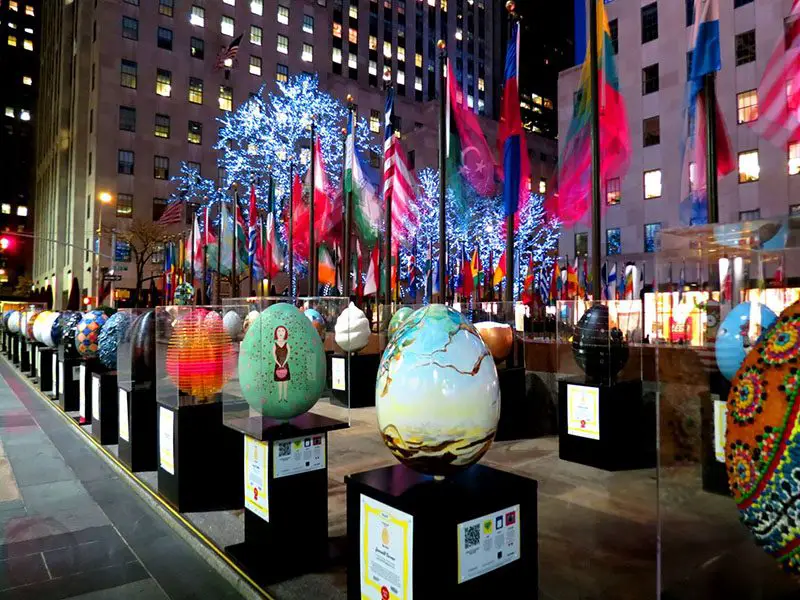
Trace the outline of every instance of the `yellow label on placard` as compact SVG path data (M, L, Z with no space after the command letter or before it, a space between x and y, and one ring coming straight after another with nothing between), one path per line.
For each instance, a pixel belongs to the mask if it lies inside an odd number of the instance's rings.
M571 435L596 440L600 440L599 405L599 388L587 386L567 384L567 422L568 426L567 433Z
M244 450L245 460L244 469L245 491L245 508L269 522L268 481L268 475L269 443L254 439L248 436L244 436Z
M362 600L413 600L413 516L361 494L360 529L361 544L360 551L360 592Z

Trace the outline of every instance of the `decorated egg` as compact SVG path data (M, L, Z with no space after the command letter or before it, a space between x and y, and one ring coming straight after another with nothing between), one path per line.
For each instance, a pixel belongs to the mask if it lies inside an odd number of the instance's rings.
M352 301L345 310L338 317L334 328L336 344L346 352L358 352L367 346L369 342L371 332L369 322L365 314Z
M52 338L52 334L53 324L58 320L60 313L52 311L49 311L46 316L40 316L37 324L39 331L38 336L38 340L47 346L52 348L54 345Z
M61 324L61 343L65 349L66 355L71 356L77 355L77 351L75 342L77 335L77 327L83 317L83 313L75 311L66 311L59 320Z
M22 314L19 312L21 311L13 310L9 316L8 321L8 329L12 334L16 334L20 333L21 319Z
M135 318L128 331L131 353L131 374L133 382L138 384L149 382L154 379L155 365L155 330L156 316L155 311L151 310L141 314Z
M102 364L110 369L117 369L117 356L118 348L122 338L130 324L131 317L128 313L122 312L117 312L108 318L100 331L98 338L98 356Z
M46 326L52 312L46 310L39 313L32 326L32 339L37 342L43 343L42 339L43 327Z
M238 339L238 337L242 332L243 324L243 320L239 314L234 310L230 310L223 316L223 326L225 330L232 339Z
M193 298L195 291L192 285L187 282L182 282L176 286L174 297L175 305L190 305Z
M407 318L413 312L411 308L407 307L401 307L395 312L390 321L388 327L388 335L390 339L396 332Z
M76 326L74 339L75 347L79 355L86 358L92 358L96 356L99 348L98 344L100 331L106 322L108 318L102 310L93 310L83 314L81 319Z
M49 335L45 337L50 341L47 342L50 347L56 348L61 342L62 336L62 323L63 313L59 312L53 320L51 324L51 329Z
M727 402L727 420L725 458L730 489L742 517L743 524L750 529L757 545L776 558L780 565L795 574L800 574L800 507L797 500L800 495L800 430L798 424L800 385L800 302L796 302L784 310L747 355L732 380Z
M491 322L479 322L474 325L496 362L500 362L506 359L510 353L513 345L514 337L514 332L510 325L505 323Z
M212 311L201 308L192 308L179 314L172 327L172 332L168 344L166 364L167 373L180 391L202 402L212 400L232 373L233 348L229 337L223 328L222 319L215 313L215 317L209 316Z
M8 310L3 313L2 323L3 325L3 329L7 331L9 330L8 324L11 316L15 311L13 310Z
M325 341L326 333L326 326L324 318L318 310L311 308L306 308L303 313L311 322L323 342Z
M770 327L777 318L774 312L764 305L759 303L753 305L749 302L742 302L732 309L720 325L715 344L715 352L717 364L720 371L726 379L731 380L735 375L746 355L752 346L751 342L755 342L760 332ZM750 321L754 311L758 311L760 320L760 331L752 332ZM757 334L751 339L753 333Z
M491 355L478 332L461 313L443 305L435 304L420 308L411 314L389 342L380 361L376 386L376 410L379 429L384 442L395 457L407 466L424 474L443 476L454 473L475 463L487 452L495 436L500 413L500 389L496 367Z
M33 327L40 314L44 311L36 310L32 310L27 313L25 332L25 336L28 340L35 341Z
M258 317L260 313L256 310L251 310L246 316L243 322L242 330L242 334L246 334L249 328Z
M265 416L287 421L309 410L315 405L325 388L327 371L324 347L317 332L309 319L299 309L288 303L276 303L265 309L247 331L240 347L238 370L243 395L252 409Z

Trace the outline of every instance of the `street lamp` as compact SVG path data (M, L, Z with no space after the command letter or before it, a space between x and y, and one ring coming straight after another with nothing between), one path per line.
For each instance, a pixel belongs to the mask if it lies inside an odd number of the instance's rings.
M97 236L97 246L94 255L94 274L96 282L95 288L96 290L96 304L95 309L100 303L100 297L103 283L100 274L100 260L101 240L102 228L103 206L113 203L113 195L107 191L102 191L98 193L97 198L100 204L98 208L98 224L96 232Z

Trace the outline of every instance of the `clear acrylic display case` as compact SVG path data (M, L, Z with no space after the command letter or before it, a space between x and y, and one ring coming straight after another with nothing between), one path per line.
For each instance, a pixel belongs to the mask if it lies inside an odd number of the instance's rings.
M151 335L149 340L140 338L134 341L132 333L140 328L141 319L148 313L153 312L155 309L141 308L119 308L118 312L127 314L127 318L119 327L125 326L118 336L119 341L117 351L117 371L118 385L127 390L131 390L138 385L151 385L156 376L151 367L148 371L145 362L140 361L141 367L134 368L134 362L135 356L141 356L151 350L145 346L149 343L153 343L154 339ZM143 347L133 348L135 342Z
M797 597L798 581L778 567L791 563L791 546L799 541L796 519L797 477L784 477L775 466L781 462L795 473L796 442L781 424L796 402L782 378L793 369L791 364L758 359L775 327L769 321L800 298L800 218L786 217L770 220L712 225L662 231L662 250L656 257L657 292L647 298L658 359L658 466L661 595L672 598L727 597L767 600ZM750 384L737 386L736 373L744 360L758 373ZM796 351L797 331L792 329L774 343L784 344L788 356ZM745 494L731 492L730 481L752 481L754 487ZM739 415L751 411L752 421L741 421L728 431L737 416L728 414L733 405ZM762 546L767 538L777 545L771 547L783 560L769 554Z
M221 395L225 424L256 439L262 439L270 427L290 422L304 414L315 415L350 425L351 391L356 386L353 378L358 377L358 358L377 344L372 333L365 337L367 346L357 352L347 352L336 343L337 331L345 332L358 325L350 320L349 298L323 297L258 297L223 300L223 321L230 344L230 359L223 362L223 387ZM310 321L315 334L321 338L324 356L315 361L310 357L308 340L301 333L293 334L290 321L284 345L278 343L278 325L271 327L256 318L274 304L292 304ZM321 390L318 401L304 411L305 402L298 400L302 389ZM253 340L253 346L245 358L248 366L240 359L245 335ZM250 394L250 404L242 385L247 385L256 390ZM320 379L313 382L307 380L309 372L315 372ZM259 403L265 408L259 410L251 406ZM250 372L241 373L246 367Z

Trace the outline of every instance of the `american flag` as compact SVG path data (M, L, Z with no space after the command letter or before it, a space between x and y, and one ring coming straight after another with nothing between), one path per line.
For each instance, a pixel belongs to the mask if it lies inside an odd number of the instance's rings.
M157 223L163 225L172 225L177 224L183 221L183 207L184 203L183 200L179 200L169 205L163 213Z
M758 89L759 114L757 119L750 123L753 130L759 135L779 147L784 148L788 141L793 141L800 132L800 0L794 0L789 16L784 20L784 36L779 42L768 62Z
M243 35L242 33L239 36L233 39L227 48L222 48L217 58L214 69L229 69L233 66L233 62L237 56Z
M409 225L417 224L417 216L410 209L412 201L415 196L414 189L414 177L411 172L406 155L401 146L400 141L394 134L392 119L394 107L394 88L389 88L387 95L385 109L384 169L384 201L388 204L391 199L392 215L392 228L395 233L395 238L399 243L407 240L409 232Z

